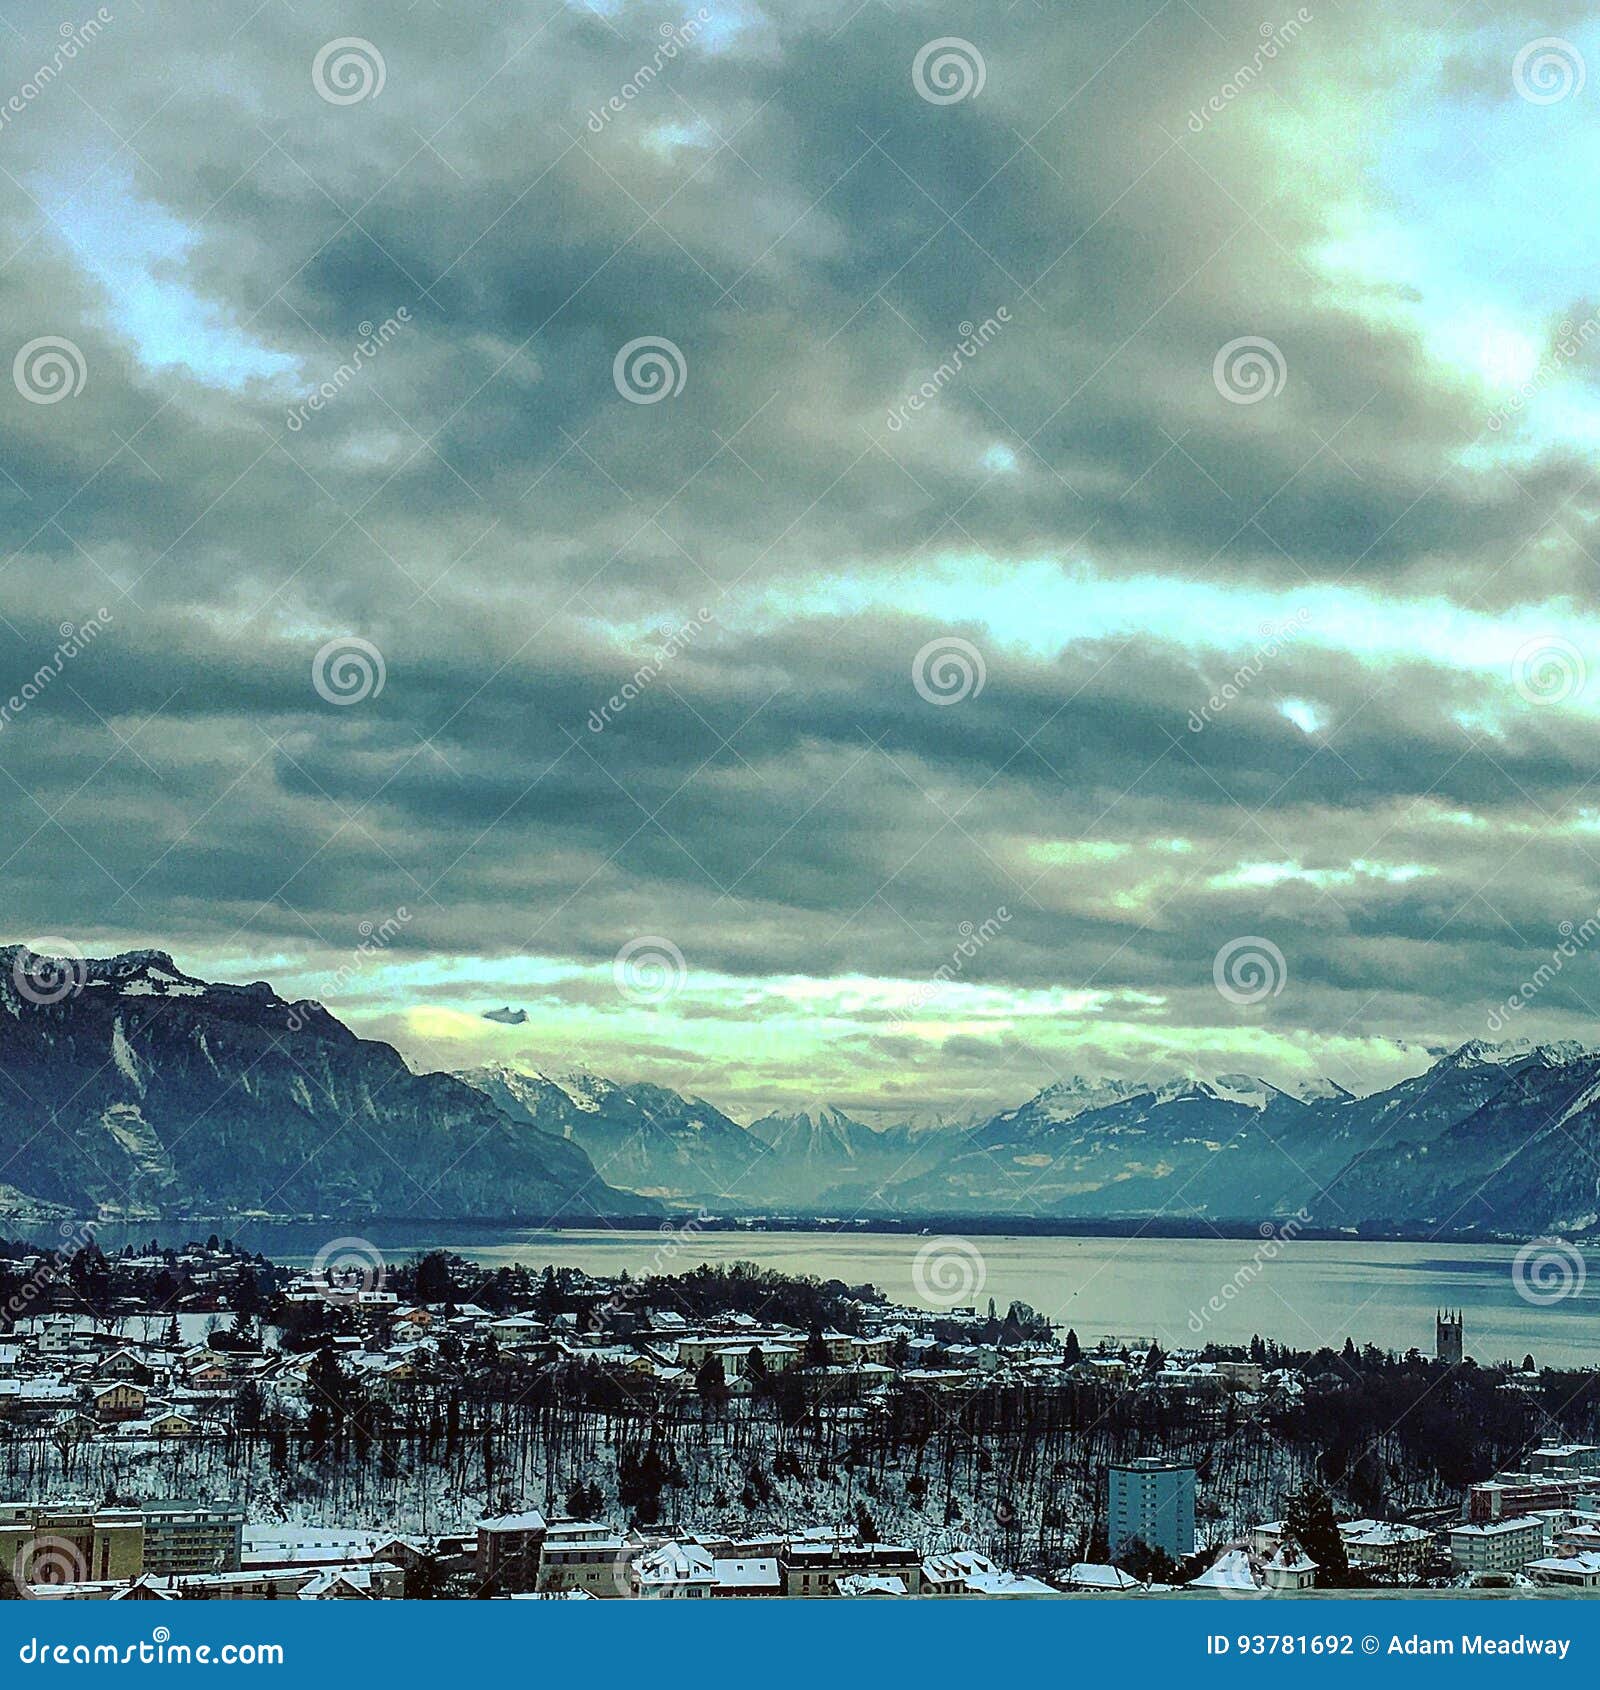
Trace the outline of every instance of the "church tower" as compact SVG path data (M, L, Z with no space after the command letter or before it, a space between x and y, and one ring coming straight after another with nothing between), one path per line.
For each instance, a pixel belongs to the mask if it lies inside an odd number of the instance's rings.
M1462 1311L1436 1311L1436 1358L1452 1365L1459 1365L1463 1360L1463 1320Z

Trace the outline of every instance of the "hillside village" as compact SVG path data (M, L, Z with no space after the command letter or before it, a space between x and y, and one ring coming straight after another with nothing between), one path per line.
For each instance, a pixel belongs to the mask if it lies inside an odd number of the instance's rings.
M1071 1594L1304 1593L1373 1586L1600 1588L1600 1445L1554 1439L1536 1407L1542 1375L1530 1367L1496 1376L1461 1361L1458 1320L1440 1317L1438 1358L1290 1357L1265 1345L1164 1354L1151 1341L1061 1334L1025 1306L929 1312L891 1305L875 1292L731 1269L634 1282L563 1269L486 1271L436 1255L390 1273L286 1270L215 1239L180 1250L13 1254L6 1268L10 1328L0 1340L0 1491L39 1499L0 1504L0 1577L12 1591L64 1599L194 1596L326 1599L437 1597L1044 1596ZM1368 1515L1343 1508L1305 1471L1259 1465L1276 1429L1325 1398L1329 1362L1358 1383L1447 1368L1458 1387L1531 1412L1489 1437L1508 1460L1456 1487L1430 1480L1417 1504ZM1048 1482L1082 1505L1047 1522L1007 1496L997 1460L1025 1473L1059 1447ZM708 1489L691 1451L714 1441L725 1451ZM294 1471L309 1464L321 1474L316 1492L294 1496ZM1284 1519L1249 1514L1254 1501L1290 1503ZM1508 1453L1519 1426L1547 1428Z

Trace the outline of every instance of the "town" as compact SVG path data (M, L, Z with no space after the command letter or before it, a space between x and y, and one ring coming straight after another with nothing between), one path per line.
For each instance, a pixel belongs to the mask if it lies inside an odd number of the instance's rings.
M397 1265L348 1247L308 1270L277 1266L215 1237L180 1249L0 1246L0 1497L0 1577L0 1594L61 1600L498 1598L959 1597L1326 1595L1355 1590L1600 1590L1600 1409L1593 1375L1468 1361L1461 1315L1439 1312L1431 1357L1356 1348L1296 1354L1265 1342L1164 1353L1151 1339L1061 1333L1026 1305L924 1311L891 1304L876 1291L738 1266L610 1279L559 1267L490 1269L436 1253Z

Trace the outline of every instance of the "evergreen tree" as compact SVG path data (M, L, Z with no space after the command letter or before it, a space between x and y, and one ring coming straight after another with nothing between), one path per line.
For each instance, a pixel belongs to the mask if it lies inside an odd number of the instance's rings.
M1307 1483L1288 1497L1285 1514L1285 1536L1294 1539L1319 1569L1317 1583L1334 1587L1345 1584L1349 1573L1347 1556L1339 1531L1331 1499L1325 1489L1315 1483Z
M1063 1366L1069 1367L1077 1365L1082 1359L1082 1353L1079 1339L1074 1329L1069 1328L1066 1335L1063 1358Z
M720 1407L726 1404L730 1397L722 1358L714 1353L707 1356L696 1374L696 1389L702 1401L712 1407Z

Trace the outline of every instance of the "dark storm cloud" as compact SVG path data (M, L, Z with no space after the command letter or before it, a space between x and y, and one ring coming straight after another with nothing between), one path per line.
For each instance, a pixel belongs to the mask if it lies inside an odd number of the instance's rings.
M1306 26L1256 87L1195 133L1187 120L1259 46L1261 16L1241 4L1041 10L710 6L708 23L667 7L229 13L196 4L121 14L3 129L1 308L15 342L62 335L82 354L84 390L59 404L4 401L0 658L20 678L102 605L112 626L0 735L12 905L21 927L249 951L338 950L364 916L408 905L395 957L548 955L606 964L632 931L682 933L698 967L735 977L930 975L962 922L1013 912L964 981L1120 995L1118 1015L1230 1026L1209 974L1219 943L1279 923L1297 993L1265 1011L1281 1026L1440 1029L1560 917L1585 908L1600 846L1584 821L1594 719L1504 704L1484 667L1370 657L1312 628L1200 734L1187 724L1259 639L1248 593L1334 582L1493 609L1566 591L1588 544L1584 464L1555 448L1505 474L1464 467L1487 417L1473 381L1438 364L1399 311L1403 284L1319 287L1308 258L1328 238L1331 189L1274 146L1268 113L1337 139L1329 89L1358 109L1393 92L1396 69L1372 64L1383 13L1349 5ZM1058 639L1059 657L1028 656L988 629L978 571L1041 559L1071 570L1232 586L1249 627ZM986 686L956 709L929 706L909 681L917 651L954 632L985 653ZM981 97L940 106L911 85L917 48L944 33L970 37L986 61ZM1246 334L1273 341L1288 377L1270 404L1227 404L1212 379L1217 349ZM349 634L382 651L383 690L347 709L312 690L313 654ZM612 380L618 349L644 335L673 342L687 379L662 403L628 404ZM312 61L341 35L376 48L383 91L345 105L318 97ZM969 610L956 619L919 602L925 567L954 558L974 570ZM1445 7L1405 21L1420 53L1452 45ZM15 72L52 53L56 20L33 18ZM594 1005L584 980L516 1001ZM654 654L704 606L704 628L663 662ZM942 1060L975 1063L990 1043L957 1035ZM967 325L994 325L946 382ZM858 612L839 581L884 582ZM1292 700L1315 701L1311 734L1283 714ZM689 32L656 75L663 26Z

